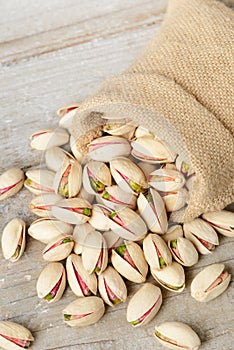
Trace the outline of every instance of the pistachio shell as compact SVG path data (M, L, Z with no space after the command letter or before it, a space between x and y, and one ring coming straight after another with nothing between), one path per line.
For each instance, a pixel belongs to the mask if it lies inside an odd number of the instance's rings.
M99 230L106 231L110 229L110 223L108 215L111 213L111 210L104 206L99 204L94 204L92 208L92 215L89 221L90 225L92 225L95 229Z
M127 288L122 278L119 274L113 267L109 266L108 266L105 271L101 273L98 277L98 288L101 296L104 301L109 305L113 307L114 306L120 302L125 302L127 297Z
M150 174L149 183L152 187L159 191L168 192L173 191L177 191L184 186L185 182L185 178L184 177L181 173L176 170L162 168L156 170Z
M136 208L136 204L137 198L134 194L123 191L119 186L115 185L108 187L106 187L104 192L101 194L96 196L97 202L98 202L114 210L118 210L124 207L129 207L130 209L134 209Z
M133 242L124 241L124 245L120 246L116 249L112 251L111 261L114 268L123 276L129 280L136 283L140 283L145 282L148 270L148 266L146 261L142 250L138 244ZM121 256L119 251L123 251L124 247L124 252Z
M3 349L10 350L22 350L23 346L25 349L25 347L29 348L30 344L30 342L34 340L34 339L31 333L28 329L21 325L13 322L7 321L0 321L0 345Z
M218 245L219 243L217 234L213 228L207 223L201 219L196 219L192 221L184 224L183 226L184 232L185 237L189 239L195 246L200 253L203 254L208 254L212 252L215 248L215 245Z
M110 228L117 234L122 238L134 241L138 241L143 238L146 234L147 232L147 228L144 222L140 216L134 211L129 208L126 207L118 211L114 211L109 214Z
M57 172L63 166L69 162L76 159L70 154L63 149L59 147L54 147L49 149L48 149L45 154L45 159L47 168L55 172Z
M148 184L145 175L141 169L133 162L129 159L124 157L118 157L110 161L110 167L111 173L117 184L121 188L125 191L129 193L133 193L138 194L145 191L148 187Z
M80 162L82 162L84 157L80 151L79 150L79 149L76 144L74 137L71 134L70 139L70 147L73 154L76 159Z
M28 229L28 234L35 239L44 243L47 244L56 238L61 234L68 235L72 234L73 229L72 225L53 218L52 219L48 218L41 218L37 220L36 220L32 223Z
M26 236L25 232L26 228L26 225L24 221L18 218L14 218L6 225L3 231L1 241L2 239L2 250L4 258L13 262L16 262L22 256L25 249L26 241Z
M178 156L176 159L176 167L180 173L181 172L184 176L188 177L195 173L194 172L190 163L189 165L189 162L184 160L184 156L183 154L179 155Z
M105 231L103 234L103 236L106 242L109 252L111 252L112 249L114 249L119 246L123 244L124 241L123 238L119 237L114 231L110 230L111 231Z
M89 274L95 272L99 274L103 272L107 266L108 260L108 252L105 240L100 232L96 231L91 231L86 237L82 251L82 260L84 268L88 271Z
M234 237L234 213L226 210L222 210L220 211L216 211L203 214L202 217L205 221L211 225L217 231L223 235L229 237Z
M112 135L126 137L124 138L130 139L132 138L137 125L134 122L130 120L123 119L122 121L120 120L115 120L109 119L111 120L107 120L103 128L103 131L107 133Z
M142 126L138 126L136 130L135 131L135 136L134 134L135 138L137 138L138 139L142 137L146 137L144 136L154 138L156 136L154 132L150 132L149 129L146 128Z
M39 195L43 193L53 193L54 191L53 187L54 177L54 172L48 170L40 169L36 169L34 170L30 170L26 172L27 179L24 183L24 186L33 193L37 195Z
M83 185L85 189L88 193L93 194L102 193L104 190L106 186L111 186L112 181L110 171L106 164L102 162L92 160L86 164L83 170Z
M88 221L91 215L92 211L92 205L87 201L81 198L71 198L69 199L64 199L58 202L53 206L52 207L52 214L58 219L65 222L73 224L80 224L84 223Z
M39 130L31 135L30 139L31 141L31 147L38 150L46 150L53 147L63 145L69 142L69 134L63 129L42 129L44 130Z
M161 195L164 201L166 208L167 212L172 212L180 209L186 205L187 202L188 204L189 195L188 191L184 188L179 189L181 190L170 192L161 192Z
M89 157L93 160L104 162L108 162L113 159L120 156L127 156L130 154L131 148L129 143L126 139L122 137L112 136L103 136L92 141L89 145Z
M164 346L170 349L179 349L198 350L201 344L201 342L197 334L193 330L190 326L181 322L165 322L155 327L155 332L154 334L157 340Z
M167 231L162 237L166 242L176 239L179 237L183 237L183 229L181 225L174 225L170 227Z
M84 244L86 238L89 233L95 231L94 227L93 227L88 223L83 223L85 224L76 225L73 232L74 247L73 249L76 254L81 254Z
M60 117L59 124L60 126L64 128L68 128L72 126L73 118L77 111L80 105L80 103L74 103L61 108L57 111L57 115Z
M145 283L131 298L127 307L127 321L132 324L133 328L144 325L148 323L155 317L161 306L162 302L162 294L160 288L150 283Z
M48 261L59 261L65 259L71 252L73 248L74 244L73 239L72 241L72 236L68 235L60 235L48 243L47 245L43 251L43 258Z
M224 292L227 288L229 284L231 279L231 275L225 269L225 265L220 263L218 264L213 264L208 266L198 273L194 278L191 284L191 293L192 297L201 302L207 302L217 297Z
M161 237L156 234L148 234L145 238L143 242L143 250L146 260L150 266L150 267L158 269L164 268L172 263L172 256L165 242Z
M161 164L154 164L148 163L141 161L138 164L137 162L138 168L139 166L144 173L147 179L148 180L150 176L151 173L158 169L159 169L160 165Z
M33 213L41 217L52 217L52 205L53 205L59 201L62 200L62 196L59 195L54 193L46 193L48 194L43 194L33 198L30 203L29 207L32 213Z
M74 254L72 254L67 258L66 262L66 266L68 282L71 289L72 289L73 293L79 297L87 296L91 294L91 293L96 294L97 292L97 279L95 275L95 273L89 274L85 269L82 262L82 258L81 257Z
M78 198L82 198L86 200L90 203L92 203L94 199L95 195L94 197L94 194L91 194L86 191L83 186L82 186L80 191L78 195Z
M7 170L0 176L0 201L10 197L17 193L23 186L24 182L24 173L21 169L15 168L11 168Z
M140 214L146 223L150 231L157 233L162 234L166 232L168 223L167 220L167 216L164 203L161 197L157 192L157 191L151 188L150 188L147 194L140 194L137 201L138 207Z
M160 269L151 268L151 273L157 282L165 288L169 290L177 293L182 292L185 286L185 276L183 267L178 263L176 262L172 262L172 264L164 268L159 270Z
M66 275L65 270L62 264L57 262L53 262L55 263L50 263L43 269L38 278L36 287L38 296L39 298L47 300L48 303L53 303L59 300L62 296L66 286Z
M87 326L96 323L103 315L105 311L104 301L100 298L95 296L91 296L86 298L79 298L68 305L63 311L64 318L64 322L68 325L74 327L78 327Z
M191 241L186 238L182 237L178 237L178 238L174 240L168 241L168 246L170 249L172 255L175 260L184 266L192 266L198 262L198 253L195 247Z

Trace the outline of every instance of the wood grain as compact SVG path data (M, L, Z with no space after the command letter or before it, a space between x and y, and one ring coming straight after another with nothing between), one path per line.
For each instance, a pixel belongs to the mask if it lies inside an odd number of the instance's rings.
M0 57L2 65L0 70L1 86L0 149L0 172L11 166L21 166L24 170L43 164L43 154L29 148L29 137L32 132L40 128L57 126L57 117L54 112L61 106L76 101L81 101L95 90L104 78L118 73L125 69L142 50L147 42L158 29L163 18L167 0L126 0L78 1L73 0L21 1L11 0L0 4ZM40 272L46 263L42 261L41 254L44 245L28 237L27 249L21 260L14 264L4 260L0 251L0 318L18 322L29 328L35 337L32 350L59 350L144 349L161 349L152 336L155 324L167 320L177 320L188 322L201 337L203 350L231 350L233 346L232 330L233 320L233 279L226 293L208 304L202 305L190 298L189 289L191 280L201 268L215 262L225 262L229 271L234 273L233 260L234 239L220 237L220 245L213 254L201 257L196 266L186 270L186 289L178 295L163 290L163 306L155 320L145 327L134 329L127 324L125 315L126 305L120 304L114 308L106 307L105 316L96 325L80 329L71 329L63 324L61 312L66 305L76 298L67 287L64 297L56 305L48 305L37 299L35 285ZM16 216L23 218L29 224L37 218L29 213L28 206L32 196L25 189L13 197L0 203L1 222L0 233L6 223ZM130 296L141 286L128 282Z

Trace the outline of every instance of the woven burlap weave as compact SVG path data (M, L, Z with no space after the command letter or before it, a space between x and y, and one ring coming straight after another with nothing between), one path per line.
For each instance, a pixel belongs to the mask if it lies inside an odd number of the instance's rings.
M77 144L82 150L90 138L89 130L94 128L97 133L103 122L102 118L131 118L151 130L155 130L158 136L168 141L178 153L184 153L185 160L189 158L196 173L196 177L190 195L189 206L173 215L173 220L181 222L190 220L205 212L223 208L234 200L234 145L233 86L233 30L234 18L233 11L221 3L211 0L170 0L163 24L142 55L124 73L106 80L94 95L87 99L81 106L73 121L73 125L70 131L77 140Z

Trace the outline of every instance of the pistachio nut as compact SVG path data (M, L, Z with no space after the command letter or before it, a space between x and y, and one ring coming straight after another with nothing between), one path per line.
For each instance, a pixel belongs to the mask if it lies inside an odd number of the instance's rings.
M103 234L103 236L105 240L107 245L108 251L110 254L112 251L112 249L114 249L118 247L124 243L124 242L123 238L119 237L114 231L110 230L109 231L105 231Z
M176 158L176 162L175 162L177 170L180 172L187 178L193 174L194 174L194 172L192 168L191 164L189 164L189 162L184 160L184 156L185 155L181 154Z
M147 228L145 223L141 217L136 212L131 209L127 207L124 208L118 211L112 211L109 215L110 229L112 230L121 237L132 241L137 241L141 240L145 236L147 232Z
M67 162L63 163L62 167L58 170L55 176L54 181L54 189L56 193L58 193L63 196L69 198L75 197L79 193L82 183L82 169L80 163L76 160L71 159Z
M76 143L75 139L71 134L70 139L70 147L73 154L76 159L80 162L82 162L84 158L83 154L80 151Z
M129 159L124 157L118 157L110 161L110 167L111 173L117 185L125 191L129 193L133 193L138 195L140 192L144 192L147 190L148 186L147 180L143 171L133 162Z
M69 134L63 129L44 129L36 132L32 134L30 138L31 142L30 146L34 149L40 150L44 150L48 149L52 147L64 145L64 144L68 143L69 139Z
M14 218L6 225L3 231L1 240L2 246L2 250L4 258L11 261L12 262L16 262L22 256L25 249L26 241L26 225L24 221L19 218Z
M186 205L188 201L189 195L188 191L184 188L182 188L177 191L163 192L161 192L161 195L164 201L167 212L172 212L180 209Z
M102 272L98 277L98 288L101 296L104 301L104 302L113 307L121 302L125 302L127 298L127 288L122 278L119 274L113 267L109 266L108 266L105 271Z
M15 168L11 168L7 170L0 176L0 201L10 197L19 192L22 187L23 187L24 181L24 173L21 169Z
M38 297L45 300L49 303L52 303L58 301L62 296L66 286L66 273L64 268L62 264L58 262L52 262L54 263L49 263L42 271L39 276L36 287Z
M41 217L52 217L52 206L59 201L62 200L62 196L59 195L54 193L46 193L48 194L44 194L34 197L31 201L29 207L30 211L35 214Z
M106 186L111 186L112 181L110 171L106 164L102 162L91 160L85 166L83 170L83 185L86 191L91 194L95 194L95 195L103 192L104 191Z
M224 292L227 288L230 282L231 278L231 274L228 273L225 268L225 265L221 263L213 264L206 267L195 276L191 284L191 296L198 301L203 302L207 302L214 299Z
M52 207L52 212L53 216L62 221L73 224L81 224L86 222L90 219L92 212L92 205L87 201L81 198L72 198L68 199L64 199L58 202L54 205Z
M204 220L209 224L217 231L223 235L229 237L233 237L234 235L234 213L226 210L220 210L222 211L217 211L206 213L202 215L203 220Z
M171 264L172 262L172 256L169 249L166 244L165 242L159 235L155 234L148 234L143 241L143 250L145 257L146 260L150 266L151 267L156 269L160 269L165 267Z
M132 121L130 119L126 119L127 118L120 120L119 118L118 120L110 119L105 121L105 124L103 128L103 131L111 135L117 136L121 136L127 138L127 139L131 139L133 136L137 125Z
M34 170L30 170L26 172L27 179L25 180L24 185L29 191L37 195L39 195L43 193L54 193L53 185L55 173L51 171L43 169L36 169Z
M179 237L183 237L183 229L181 225L176 225L178 224L171 226L167 231L162 237L166 242L177 239Z
M165 233L167 229L168 224L167 219L167 215L164 202L163 201L161 197L157 191L151 188L150 188L147 194L140 194L137 200L138 208L140 214L146 223L150 231L161 234Z
M147 162L154 164L161 163L174 162L176 156L176 152L172 151L168 144L165 142L150 136L142 136L133 141L132 140L131 147L132 145L132 150L131 154L136 158L142 161Z
M169 247L174 259L178 262L184 266L191 266L197 263L198 261L198 253L195 247L192 242L188 239L183 237L177 237L179 238L168 241L168 247Z
M47 168L55 172L56 172L61 169L64 165L65 164L69 163L70 161L74 161L75 159L71 154L67 152L63 149L59 147L54 147L48 149L45 154L45 160Z
M215 248L215 246L219 244L218 237L218 236L214 229L206 222L199 218L184 224L183 227L185 237L189 239L195 246L200 254L208 254L212 252Z
M129 142L125 138L117 136L104 136L99 138L98 138L90 142L88 149L89 149L89 157L93 160L104 162L108 162L113 159L120 156L127 156L130 154L131 148Z
M95 231L94 227L92 226L88 223L83 223L85 224L76 225L74 229L73 234L74 245L73 249L76 254L81 254L82 252L82 251L86 237L90 232Z
M92 203L94 199L95 195L93 194L88 193L84 188L83 186L82 186L80 191L77 197L80 198L82 198L86 200L90 203Z
M73 293L79 297L88 296L92 293L95 294L97 293L97 279L95 273L93 273L89 274L84 267L82 262L82 258L76 254L72 254L67 258L66 263L67 277L69 285L73 292Z
M141 248L138 244L134 242L124 241L124 244L114 249L112 249L112 253L111 260L113 267L123 276L127 279L133 282L138 283L145 282L148 270L148 265L145 259L143 252Z
M110 229L110 225L109 216L112 211L108 208L103 205L99 204L94 204L92 208L92 214L89 221L90 225L92 225L95 229L103 231L107 231Z
M154 278L160 285L169 290L175 292L179 293L183 291L185 287L185 275L183 267L178 263L174 261L169 265L162 269L159 269L151 268L151 273Z
M57 111L57 115L60 117L59 121L59 125L64 128L68 128L73 125L72 124L73 118L77 111L80 105L80 103L75 103L63 107L61 108Z
M154 335L159 342L164 346L170 349L178 349L198 350L201 344L201 342L198 336L191 327L184 323L180 322L165 322L155 327Z
M127 321L134 327L138 327L144 325L148 323L155 317L159 310L161 306L162 302L162 294L160 288L151 283L145 283L131 298L127 307Z
M51 241L49 242L45 248L42 253L43 258L47 261L59 261L64 259L70 254L72 250L74 245L74 242L71 235L59 235Z
M79 298L68 305L63 311L64 322L68 325L74 327L81 327L90 325L96 323L104 315L105 309L104 303L102 299L96 296L90 296L86 298Z
M134 209L136 208L136 204L137 198L134 194L126 192L116 185L112 185L114 186L106 187L103 193L99 195L95 196L97 197L97 201L111 209L116 210L120 209L124 207L129 207L130 209Z
M96 231L91 231L86 237L82 251L82 262L84 267L90 275L91 274L95 271L98 275L101 273L106 269L108 261L108 253L107 246L105 240L100 232Z
M143 161L140 161L138 164L137 162L138 168L139 166L144 173L148 181L149 178L151 173L156 170L160 168L160 164L155 164L147 163Z
M28 234L35 239L44 243L47 244L53 240L61 234L68 235L72 234L73 228L71 224L66 223L54 218L41 218L36 220L29 226L28 230Z
M0 321L0 347L7 350L20 350L25 349L30 347L30 341L31 343L34 339L31 333L28 329L21 325L13 322L7 321Z
M139 139L139 138L147 136L145 137L148 137L155 138L156 136L155 132L148 131L150 130L142 126L138 126L136 130L135 131L135 135L134 133L135 138Z
M150 174L149 183L152 187L159 191L166 192L177 191L184 186L185 182L185 178L184 177L181 173L176 170L161 168L156 170Z

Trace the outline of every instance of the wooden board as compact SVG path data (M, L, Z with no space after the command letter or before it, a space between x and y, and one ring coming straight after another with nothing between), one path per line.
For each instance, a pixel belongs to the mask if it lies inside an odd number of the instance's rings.
M26 170L43 162L43 154L29 148L29 136L35 130L46 127L56 127L58 121L55 111L65 104L82 100L94 91L104 78L118 73L125 69L142 50L147 42L158 29L162 21L166 6L167 0L128 0L76 1L72 0L22 1L11 0L0 4L1 16L0 20L1 98L0 139L0 172L12 166L19 166ZM201 257L197 265L186 270L186 289L179 295L163 290L163 306L154 321L144 327L135 329L128 325L125 316L126 304L120 304L114 308L106 307L105 315L98 324L83 329L72 329L64 325L61 312L66 305L76 298L68 287L61 301L53 305L48 305L37 298L35 286L40 272L46 263L42 261L41 254L44 245L28 237L27 249L21 260L14 264L4 260L0 251L0 319L18 322L29 328L36 338L32 350L73 349L85 350L118 349L162 349L152 336L155 323L172 320L178 320L189 323L199 335L203 343L202 350L220 349L229 350L233 348L232 328L233 324L233 279L226 293L208 304L200 304L191 298L189 288L191 280L201 268L215 262L224 262L233 275L233 239L220 237L220 245L213 254ZM32 195L25 190L0 204L1 221L0 230L13 218L17 216L25 220L28 225L37 218L30 213L28 207ZM129 297L141 286L128 282Z

